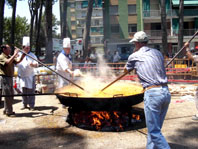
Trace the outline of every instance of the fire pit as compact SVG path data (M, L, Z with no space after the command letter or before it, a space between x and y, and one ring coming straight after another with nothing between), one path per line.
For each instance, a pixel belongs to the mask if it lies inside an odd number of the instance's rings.
M74 108L69 107L71 108L68 109L69 113L69 114L67 118L67 122L71 125L73 125L80 128L89 130L102 131L124 131L138 129L146 127L145 122L144 110L142 109L136 108L132 108L119 111L80 111Z
M104 130L115 131L124 131L128 127L136 125L140 127L144 126L145 122L144 113L143 109L135 109L131 107L142 102L144 93L143 92L142 87L133 84L129 84L123 83L125 84L117 84L114 88L106 89L105 92L96 91L94 92L84 92L74 89L70 86L65 87L59 90L61 94L57 94L57 97L62 104L68 107L69 113L67 122L78 127L88 129L106 131ZM67 92L63 94L64 91L69 91ZM71 93L75 91L77 93Z

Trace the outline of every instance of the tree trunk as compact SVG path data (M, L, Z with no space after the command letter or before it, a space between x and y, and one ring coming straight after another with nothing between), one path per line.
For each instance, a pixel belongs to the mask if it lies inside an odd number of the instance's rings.
M33 39L33 36L34 22L35 17L33 9L33 3L35 3L31 0L28 0L29 9L31 18L30 23L30 35L29 33L30 39L30 50L32 47L32 45L33 41L32 43Z
M38 22L38 26L37 24L38 29L37 29L36 44L36 55L39 56L41 55L40 38L39 39L40 35L40 29L42 17L43 4L43 0L41 0L40 7L39 16L38 20L39 18Z
M89 0L88 3L87 13L86 20L86 24L84 28L83 39L83 56L84 58L89 55L88 51L88 47L90 40L90 33L91 19L93 7L93 2L94 2L93 0Z
M46 35L47 33L46 40L46 56L45 61L48 63L52 63L53 61L53 53L52 55L53 50L52 35L52 0L47 0L46 3L46 12L45 10L46 16Z
M161 20L162 24L161 22L162 34L162 51L163 49L162 53L164 54L167 54L168 53L168 49L167 36L167 30L166 17L166 13L165 0L160 0L161 8Z
M67 37L67 8L68 0L60 0L59 4L60 6L60 20L61 24L60 22L61 26L61 37L62 39Z
M4 22L4 12L5 0L0 0L0 45L2 45L3 41L3 36Z
M16 19L15 15L16 17L16 12L17 0L14 0L13 3L12 19L11 35L11 40L10 44L11 42L11 47L12 51L11 54L15 53L14 52L14 48L15 38L15 17Z
M182 0L180 0L179 9L179 24L178 39L178 51L182 48L183 44L183 29L184 15L183 17L184 9L184 1Z

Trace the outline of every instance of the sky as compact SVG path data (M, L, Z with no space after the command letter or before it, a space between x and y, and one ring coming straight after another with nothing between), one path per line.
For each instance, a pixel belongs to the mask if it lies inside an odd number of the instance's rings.
M27 18L29 23L30 23L30 15L29 8L27 0L20 1L18 0L17 3L16 16L19 15L21 17L25 17ZM56 17L58 21L60 20L60 16L59 5L59 0L53 5L53 13ZM5 17L11 17L12 13L12 9L10 8L6 5L5 4L5 8L4 13ZM57 33L60 33L60 26L59 29L58 28Z

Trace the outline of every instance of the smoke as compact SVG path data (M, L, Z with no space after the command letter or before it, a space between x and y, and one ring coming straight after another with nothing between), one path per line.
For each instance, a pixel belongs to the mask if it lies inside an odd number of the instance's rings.
M115 79L116 79L116 76L113 71L111 67L107 65L106 61L104 59L102 54L97 54L97 62L96 69L95 69L91 72L86 72L82 77L79 82L85 90L89 91L90 92L97 92L97 91L102 89L103 88L110 82Z

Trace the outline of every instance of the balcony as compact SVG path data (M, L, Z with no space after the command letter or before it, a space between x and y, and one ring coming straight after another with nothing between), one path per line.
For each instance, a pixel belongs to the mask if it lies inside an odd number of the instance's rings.
M160 12L160 10L151 10L147 11L143 11L143 17L145 18L149 18L150 20L151 16L153 18L157 18L161 17ZM190 17L194 17L198 16L198 9L185 9L184 11L184 15L185 17L189 16ZM167 10L167 17L174 17L178 16L179 12L178 14L178 10L174 9L169 9L171 10Z
M145 30L146 34L153 37L157 37L162 36L162 30ZM167 30L167 35L170 36L171 35L171 31L169 30Z
M155 37L159 37L160 36L161 38L162 34L162 30L145 30L146 34L148 34L150 36ZM194 35L194 33L198 30L194 29L186 29L182 30L184 31L184 36L190 36ZM172 35L171 34L171 30L167 30L167 35L169 36L178 36L178 30L172 30Z

